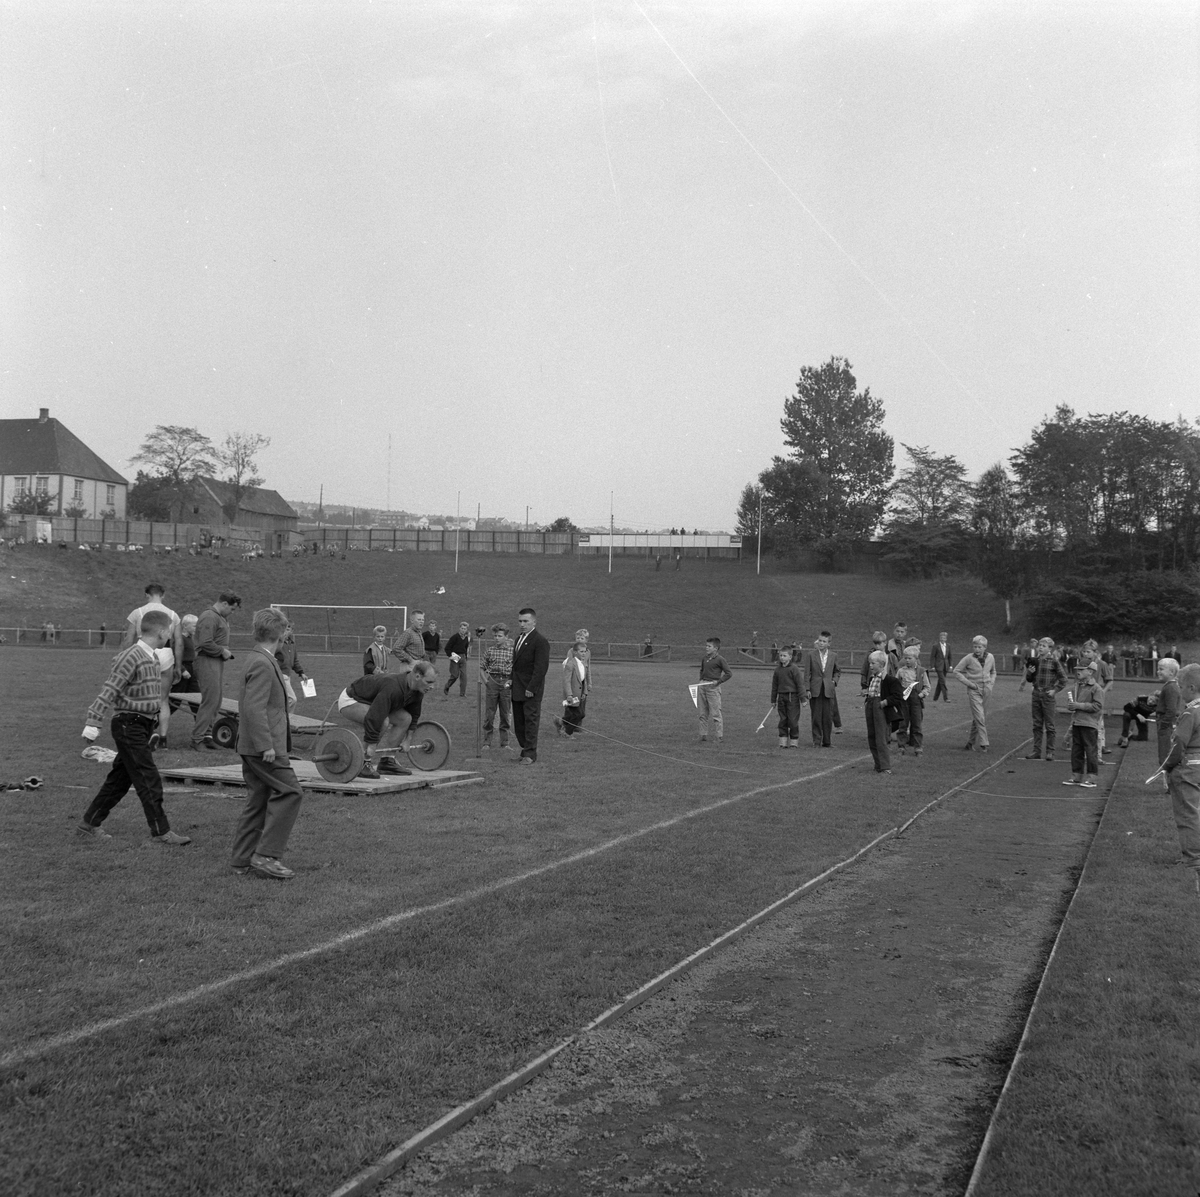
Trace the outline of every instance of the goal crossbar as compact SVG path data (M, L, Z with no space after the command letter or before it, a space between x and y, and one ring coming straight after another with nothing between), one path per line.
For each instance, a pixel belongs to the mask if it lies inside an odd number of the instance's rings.
M407 606L390 602L366 605L357 604L322 604L277 602L269 605L284 610L316 610L334 613L342 611L378 611L395 612L401 615L401 629L407 629Z

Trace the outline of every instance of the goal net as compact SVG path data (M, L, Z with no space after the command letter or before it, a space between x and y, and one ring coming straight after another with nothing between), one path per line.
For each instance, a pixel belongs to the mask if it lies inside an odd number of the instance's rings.
M407 626L407 607L387 602L371 605L327 605L279 602L271 604L286 613L293 626L297 647L302 652L362 653L373 639L373 629L381 624L387 628L387 641L390 645Z

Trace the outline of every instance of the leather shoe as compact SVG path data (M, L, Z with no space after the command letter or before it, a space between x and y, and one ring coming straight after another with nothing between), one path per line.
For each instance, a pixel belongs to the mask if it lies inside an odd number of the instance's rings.
M179 834L168 829L165 833L150 837L156 842L176 846L182 846L191 842L191 838Z
M363 779L379 779L380 775L370 761L365 761L357 777Z
M1024 759L1029 760L1041 760L1042 758L1041 753L1032 753L1025 756Z
M295 877L294 871L286 867L277 859L256 854L251 857L250 869L256 874L269 879L286 880Z
M411 775L413 770L400 766L391 756L379 757L376 766L378 774Z
M93 826L81 821L77 827L77 831L80 835L98 840L110 840L113 838L111 834L103 830L102 826Z

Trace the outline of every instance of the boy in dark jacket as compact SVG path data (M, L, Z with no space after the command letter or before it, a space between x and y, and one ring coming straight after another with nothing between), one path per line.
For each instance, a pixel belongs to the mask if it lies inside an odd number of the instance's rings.
M1069 697L1068 707L1072 714L1071 735L1071 756L1072 778L1062 784L1095 788L1098 771L1098 727L1103 707L1102 694L1093 664L1084 664L1079 667L1078 678L1074 693Z
M771 700L778 712L779 748L799 748L799 720L801 707L807 697L803 675L798 665L794 663L794 646L785 646L778 651L779 663L772 674Z

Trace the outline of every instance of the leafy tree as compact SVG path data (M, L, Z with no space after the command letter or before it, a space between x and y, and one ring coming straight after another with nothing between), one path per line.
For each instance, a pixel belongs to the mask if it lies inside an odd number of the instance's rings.
M1012 626L1011 601L1020 594L1028 582L1029 556L1021 547L1022 519L1021 501L1011 478L1001 462L984 471L975 487L970 517L971 530L974 535L976 567L983 582L1005 601L1006 627Z
M152 475L138 469L134 484L130 487L127 500L127 509L131 518L160 522L171 522L173 505L177 502L178 492L175 483L169 475Z
M893 440L883 429L884 405L867 390L858 391L850 362L835 356L819 367L803 366L795 391L785 402L781 426L790 455L776 459L760 477L776 521L789 525L784 540L813 547L830 563L848 547L871 536L880 524L887 504L893 472Z
M233 495L229 502L222 505L228 524L235 525L242 500L248 490L261 486L264 480L258 473L257 454L270 445L270 438L256 433L237 432L228 435L216 455L218 460L226 472L225 482L233 489Z
M563 516L557 518L547 526L546 531L553 533L574 533L580 530L568 517Z
M55 497L49 494L26 490L16 496L9 504L8 510L15 515L32 516L51 515Z
M194 428L184 426L158 425L144 440L138 452L130 459L131 463L143 463L150 469L150 475L166 479L170 485L161 493L169 493L168 503L177 509L176 519L181 522L183 505L191 484L198 475L213 473L216 468L215 450L210 439ZM171 515L169 508L164 518L170 521Z
M85 518L87 514L86 508L81 503L73 502L63 509L63 516L69 518Z
M885 532L883 557L904 575L931 578L952 569L961 569L967 556L967 537L965 525L971 494L965 466L953 455L938 456L926 446L904 446L911 463L901 472L892 489L890 515Z
M1069 575L1029 596L1028 600L1031 623L1042 633L1072 642L1091 636L1098 638L1136 637L1152 633L1191 639L1200 629L1200 586L1189 576L1176 572L1146 571L1123 575Z

